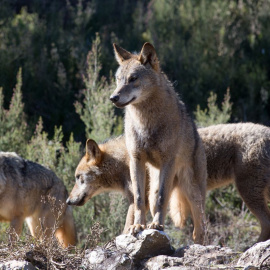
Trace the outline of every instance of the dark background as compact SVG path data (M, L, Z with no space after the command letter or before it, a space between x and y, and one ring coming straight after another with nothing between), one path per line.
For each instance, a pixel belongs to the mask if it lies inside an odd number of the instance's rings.
M205 108L210 91L216 92L219 102L223 99L226 89L230 88L233 109L231 122L250 121L270 125L270 0L248 1L214 1L206 0L202 1L190 0L185 1L167 0L146 1L108 0L99 1L29 0L12 1L8 0L0 0L0 84L3 88L5 98L3 106L8 107L16 81L16 74L22 66L22 90L26 113L30 123L36 123L39 116L43 118L45 130L52 134L55 126L62 126L66 139L72 131L76 140L84 140L84 127L74 108L74 103L79 97L80 90L84 88L82 76L86 69L86 57L97 32L101 39L102 75L109 76L110 71L115 72L117 65L113 53L112 43L116 42L129 51L139 51L145 41L152 42L156 48L162 67L192 113L198 104Z

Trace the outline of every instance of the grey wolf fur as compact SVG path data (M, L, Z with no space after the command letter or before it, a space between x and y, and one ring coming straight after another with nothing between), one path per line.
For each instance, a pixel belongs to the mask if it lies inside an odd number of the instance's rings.
M56 208L61 209L61 205L64 205L58 221L58 228L55 234L60 243L65 247L76 244L76 232L71 207L66 205L65 201L68 195L67 191L62 181L50 170L36 163L26 160L22 158L14 152L0 152L0 221L10 222L10 226L17 234L21 233L24 220L26 221L32 235L36 237L48 237L52 233L56 220L51 208ZM51 206L47 200L48 196L55 200L55 205Z
M202 128L198 130L204 144L207 160L208 179L207 180L207 190L212 190L231 183L235 183L240 195L245 202L247 206L260 222L261 228L261 233L257 242L270 239L270 213L267 204L269 200L270 172L270 128L261 125L249 123L240 123L238 124L226 124ZM127 233L129 227L134 221L134 203L131 179L129 173L129 156L126 148L124 136L109 140L109 141L103 144L97 145L94 141L89 140L86 146L86 156L83 157L76 170L76 183L68 199L68 203L76 205L84 204L95 195L103 192L116 191L122 192L127 198L130 204L123 233ZM181 227L185 225L185 221L190 212L190 207L185 198L176 178L174 181L174 190L171 194L170 205L170 214L176 226ZM87 156L92 160L87 161ZM80 183L83 178L84 184Z
M119 108L125 107L125 139L130 161L130 171L134 194L134 223L130 228L131 233L135 233L143 229L146 223L145 211L146 173L146 166L148 167L150 188L149 203L153 219L147 228L163 229L166 211L174 178L178 177L181 190L189 204L194 223L193 239L197 243L203 244L205 227L204 211L206 184L206 159L203 146L194 123L186 111L185 105L178 97L167 77L161 71L155 49L150 43L145 43L139 55L132 54L114 44L115 56L120 66L116 73L117 87L109 99Z

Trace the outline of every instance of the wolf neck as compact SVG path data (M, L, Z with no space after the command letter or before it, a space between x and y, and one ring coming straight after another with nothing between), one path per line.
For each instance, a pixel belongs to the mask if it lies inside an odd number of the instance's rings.
M108 189L123 191L130 182L129 165L129 160L127 151L125 145L124 140L124 136L123 139L114 140L108 142L106 148L106 153L104 157L104 170L106 170L105 174L107 177L106 181Z
M169 84L165 77L161 82L161 84L155 87L151 90L152 94L148 96L148 98L141 102L136 104L131 104L127 106L126 111L126 121L132 121L135 127L140 128L146 127L149 129L165 124L163 122L168 120L169 116L179 110L179 105L181 104L178 97L173 88ZM168 117L164 117L165 113Z

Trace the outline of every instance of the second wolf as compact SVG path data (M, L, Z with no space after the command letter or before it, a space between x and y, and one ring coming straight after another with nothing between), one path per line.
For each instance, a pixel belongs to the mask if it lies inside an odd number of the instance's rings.
M76 231L71 207L66 205L66 199L68 195L67 191L62 181L50 170L34 162L26 160L12 152L0 152L0 221L10 222L10 226L17 234L21 233L24 220L26 221L32 235L41 238L48 238L55 230L55 234L60 243L65 247L76 244Z
M258 242L270 239L270 212L267 203L270 199L270 128L255 124L248 123L244 124L227 124L198 129L204 145L207 159L208 180L207 178L207 190L214 189L234 182L242 198L252 212L260 222L261 228L261 233L258 239ZM126 233L129 227L134 221L134 203L132 187L129 171L129 158L125 144L124 136L106 141L108 142L98 145L92 140L88 141L86 147L86 154L82 159L76 169L76 183L68 199L68 203L74 205L82 205L94 196L103 192L114 191L122 192L127 198L129 202L129 206L124 233ZM176 226L182 227L185 223L185 221L190 212L190 206L178 183L177 177L174 181L174 192L172 192L170 202L170 214Z
M180 100L166 76L161 70L155 49L150 43L145 43L139 55L130 53L118 46L114 45L116 59L120 65L116 73L117 87L110 99L117 107L126 108L125 115L125 138L130 160L130 171L134 194L134 202L135 210L134 223L130 228L131 233L135 233L144 228L146 223L145 216L146 165L149 171L150 199L149 204L153 219L148 228L163 229L164 220L170 194L175 176L179 178L179 184L190 206L194 224L193 238L196 243L203 243L204 237L204 210L206 186L206 160L203 146L194 123L186 111L184 103Z

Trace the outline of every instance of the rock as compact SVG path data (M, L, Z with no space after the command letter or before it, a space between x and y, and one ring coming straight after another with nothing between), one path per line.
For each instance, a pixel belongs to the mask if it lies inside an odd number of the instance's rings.
M237 267L255 267L261 269L269 269L270 267L270 240L268 240L264 242L260 242L254 245L241 255L237 262Z
M196 244L180 248L176 250L171 246L169 238L165 233L155 230L146 230L135 236L129 235L120 235L114 240L110 242L103 247L97 247L93 250L89 250L85 251L85 255L80 268L85 269L108 270L157 270L161 269L172 270L230 270L234 269L241 270L263 270L270 269L270 240L255 245L241 255L241 254L227 247L213 246L202 246ZM18 261L10 261L5 263L0 264L0 269L22 269L35 270L34 263Z
M0 264L0 269L3 270L35 270L36 268L29 262L23 261L19 261L13 260L11 261L10 261L3 263Z
M208 246L204 246L196 244L193 245L177 249L174 255L172 256L178 257L182 257L183 263L183 265L204 266L220 265L221 263L222 265L229 264L232 260L232 259L239 255L239 252L236 252L231 249L227 247L214 246L210 245Z
M168 254L172 254L174 252L174 248L170 244L170 240L168 236L163 232L152 230L145 230L137 234L136 237L131 235L121 235L116 237L115 241L111 242L110 247L106 248L101 248L99 247L87 253L83 262L83 266L86 268L103 269L115 269L119 270L134 269L138 269L144 259L148 259L153 256Z
M195 244L187 247L180 248L171 256L160 256L154 257L148 260L145 264L144 269L154 270L163 269L193 269L226 269L231 262L239 253L234 251L229 248L225 248L217 246L203 246Z
M148 269L155 270L164 269L164 268L168 269L168 267L181 266L183 266L182 258L173 257L164 255L158 255L160 256L153 257L148 260L144 265L144 269Z
M86 252L85 258L84 259L82 263L83 268L86 269L95 269L99 270L103 269L110 270L130 270L134 269L133 266L133 262L127 254L123 252L115 250L106 249L99 247L92 251Z
M149 229L141 232L135 237L131 235L121 235L117 237L115 242L118 249L125 249L134 260L141 260L152 257L158 255L166 255L174 253L174 248L171 246L169 237L163 232L151 229Z

